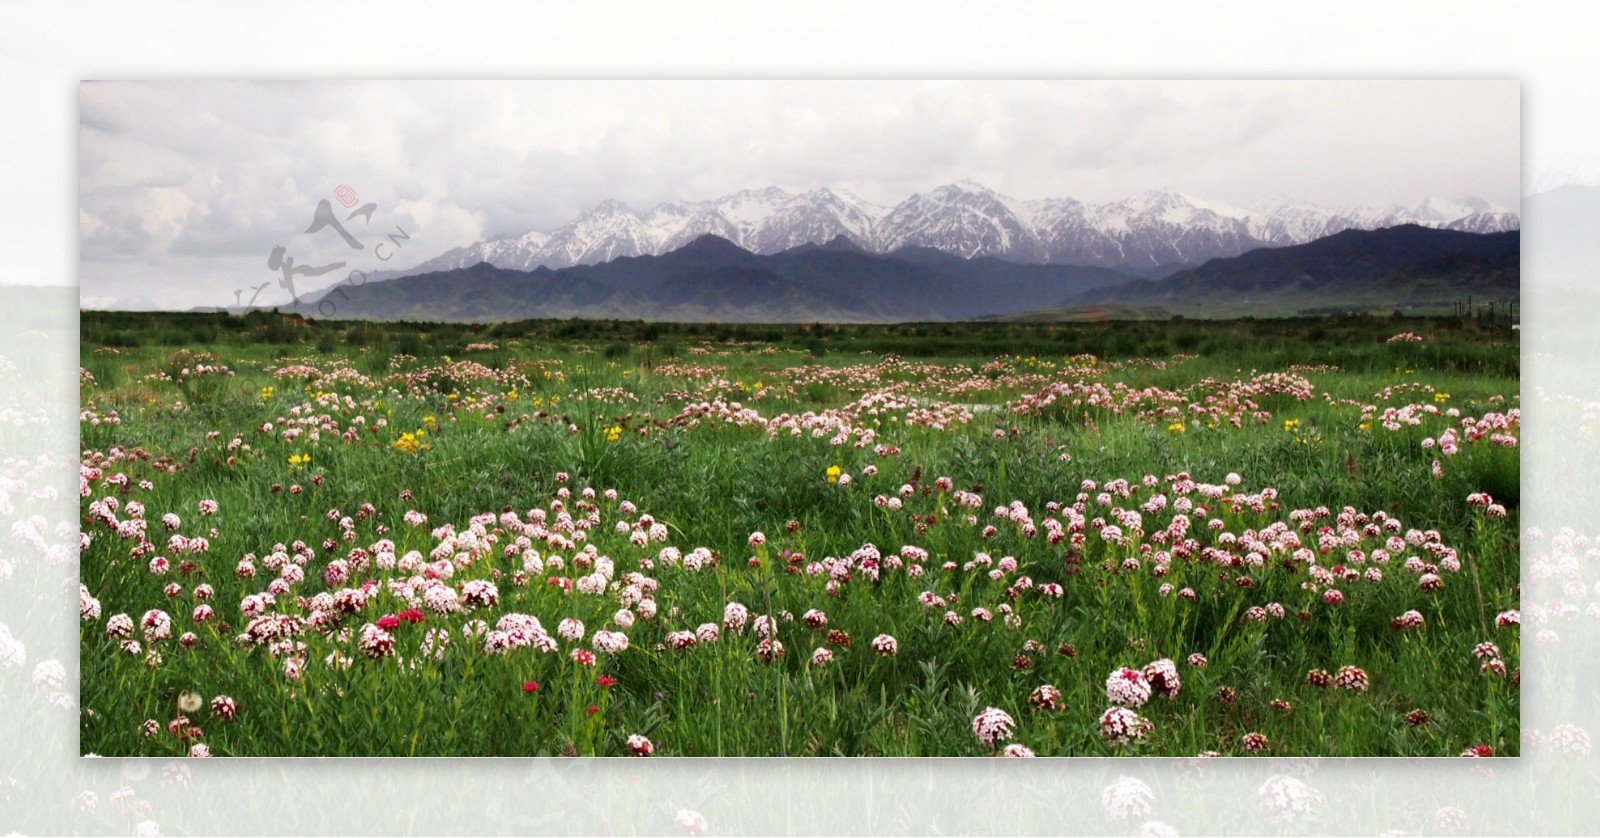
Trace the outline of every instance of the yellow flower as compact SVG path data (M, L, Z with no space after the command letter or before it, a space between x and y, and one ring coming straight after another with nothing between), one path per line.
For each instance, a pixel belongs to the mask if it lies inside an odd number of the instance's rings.
M1286 419L1283 423L1283 427L1285 431L1293 431L1299 428L1301 421L1300 419Z
M1450 398L1450 394L1442 392L1436 392L1434 395L1434 401L1441 404L1447 402Z
M606 435L608 442L616 442L620 437L622 433L622 428L619 426L613 426L606 429Z
M1173 435L1182 435L1186 430L1186 426L1181 422L1175 422L1168 425L1168 431Z
M826 478L829 483L836 483L843 470L838 465L831 465L826 471Z
M1360 431L1371 431L1371 422L1363 422L1358 425Z

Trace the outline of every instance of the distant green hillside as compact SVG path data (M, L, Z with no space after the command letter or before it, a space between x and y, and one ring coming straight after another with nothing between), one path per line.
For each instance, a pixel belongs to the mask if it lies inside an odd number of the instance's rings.
M1126 305L1086 305L1059 307L1029 311L983 319L1015 323L1090 323L1104 321L1163 320L1172 318L1172 313L1164 308L1148 306Z
M1178 315L1210 317L1277 316L1363 311L1448 312L1455 301L1514 303L1520 299L1520 232L1483 235L1408 225L1373 231L1350 230L1303 245L1257 250L1236 257L1217 259L1158 281L1139 281L1112 288L1092 289L1066 299L1068 306L1103 305L1159 307Z

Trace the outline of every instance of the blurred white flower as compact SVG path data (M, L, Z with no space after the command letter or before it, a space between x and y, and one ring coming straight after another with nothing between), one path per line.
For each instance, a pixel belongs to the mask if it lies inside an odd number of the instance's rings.
M26 659L26 650L23 644L13 636L8 626L0 622L0 668L11 668L24 666Z
M705 817L696 811L688 809L680 809L675 818L675 822L686 831L692 834L703 834L708 830L709 826Z
M1102 803L1109 815L1116 820L1127 821L1135 817L1147 815L1153 810L1154 794L1151 788L1141 780L1124 775L1102 790Z
M1434 820L1439 828L1447 830L1454 830L1467 825L1467 814L1459 808L1452 806L1439 808L1434 814Z
M46 690L60 690L64 685L66 677L65 667L57 660L52 659L40 662L33 671L32 680L34 685Z
M1286 820L1304 819L1314 817L1324 800L1323 794L1315 788L1296 778L1284 775L1277 775L1267 779L1258 789L1262 810L1273 816Z

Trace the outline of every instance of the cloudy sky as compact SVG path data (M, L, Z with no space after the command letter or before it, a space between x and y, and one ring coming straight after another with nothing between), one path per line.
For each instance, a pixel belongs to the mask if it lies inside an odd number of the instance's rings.
M257 304L287 301L267 260L276 245L305 265L345 260L350 269L409 267L446 250L494 236L553 229L602 199L617 198L640 211L670 199L703 200L748 187L843 188L884 206L957 179L972 179L1016 198L1070 197L1102 203L1158 187L1244 206L1279 195L1326 205L1413 204L1428 196L1479 197L1515 208L1520 194L1519 89L1516 82L707 82L90 82L80 87L79 206L81 291L85 306L181 307L227 304L269 281ZM345 226L368 247L356 254L332 230L306 234L319 201L335 201L340 185L377 209ZM381 263L373 255L380 233L398 226L411 235Z

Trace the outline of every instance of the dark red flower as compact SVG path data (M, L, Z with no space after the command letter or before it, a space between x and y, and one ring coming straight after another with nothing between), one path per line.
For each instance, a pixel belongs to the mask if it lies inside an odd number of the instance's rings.
M418 623L425 621L425 616L422 611L415 609L410 609L401 612L397 615L400 620L410 623Z
M538 682L533 681L523 683L522 688L523 692L528 693L535 693L539 688Z
M604 688L609 688L616 684L617 680L615 677L608 675L602 675L597 678L597 683Z
M400 620L396 615L387 615L380 618L377 622L378 627L387 630L391 630L395 629L399 626Z
M588 715L594 715L599 712L599 708L594 705L590 705L587 709Z

